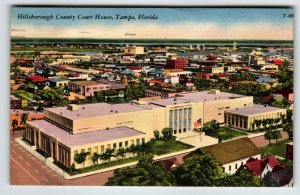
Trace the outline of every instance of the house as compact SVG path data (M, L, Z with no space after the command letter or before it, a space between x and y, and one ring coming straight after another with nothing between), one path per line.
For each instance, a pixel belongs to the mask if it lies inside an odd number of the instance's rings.
M69 83L69 87L72 92L85 96L85 97L94 96L94 93L100 91L111 89L111 85L102 83L95 81L75 81L77 82L73 82Z
M49 86L50 84L49 79L47 78L42 77L42 76L35 75L31 75L26 78L27 81L32 83L36 85L37 89L42 89L46 86Z
M263 180L264 186L273 187L293 187L293 182L294 184L293 177L293 167L287 167L287 168L277 171L267 174Z
M278 161L274 156L272 156L261 159L262 160L250 158L245 165L245 168L249 171L254 175L257 176L262 179L270 172L276 171L279 170L284 169L284 168Z
M259 159L261 159L261 155L259 150L249 138L245 137L246 138L242 138L231 141L221 143L205 147L200 149L202 153L210 153L214 155L217 160L218 161L219 161L222 167L224 173L231 174L229 175L235 174L238 169L242 166L247 163L250 158Z
M67 84L71 81L63 79L59 77L50 77L48 78L50 82L50 86L55 87L64 87L69 85Z
M158 161L159 162L154 162L154 164L159 165L163 167L164 171L171 171L175 169L180 166L183 162L181 160L181 162L175 157L169 159Z

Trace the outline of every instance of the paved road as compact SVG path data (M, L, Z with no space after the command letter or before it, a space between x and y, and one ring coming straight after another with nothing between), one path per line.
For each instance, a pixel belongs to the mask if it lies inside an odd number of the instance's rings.
M113 175L113 171L110 171L80 178L71 180L67 180L62 177L48 167L42 162L36 158L27 151L16 142L11 139L10 142L10 181L12 185L88 185L92 186L99 185L103 185L107 182L108 178Z

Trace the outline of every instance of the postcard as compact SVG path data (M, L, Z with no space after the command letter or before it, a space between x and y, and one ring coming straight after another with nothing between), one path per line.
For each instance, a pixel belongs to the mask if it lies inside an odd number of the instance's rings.
M294 94L293 89L294 45L294 9L290 7L91 7L61 6L13 6L11 10L10 82L10 172L12 185L70 185L109 186L153 186L268 187L293 187L293 116Z

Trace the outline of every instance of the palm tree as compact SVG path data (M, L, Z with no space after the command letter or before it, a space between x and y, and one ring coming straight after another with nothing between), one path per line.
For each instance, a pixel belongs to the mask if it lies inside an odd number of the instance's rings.
M74 161L79 164L83 163L81 164L83 164L83 169L82 167L84 173L84 167L85 161L87 156L90 155L90 152L86 152L84 153L76 154L74 158Z
M15 136L15 131L18 125L18 120L14 119L12 122L12 127L13 135L13 139Z
M121 157L123 160L126 155L126 150L123 148L119 148L117 151L117 156L121 156Z
M134 144L132 144L128 149L127 148L128 152L132 153L132 154L134 157L137 152L136 148Z
M268 130L264 135L264 138L268 140L269 140L269 146L271 143L271 139L273 139L273 132Z
M28 114L24 113L21 115L21 120L22 124L25 124L28 119Z
M265 130L268 123L267 119L263 119L262 122L262 124L264 128Z
M262 120L258 120L260 119L254 121L254 122L256 126L256 128L260 128L261 124L262 124Z
M104 161L105 160L106 162L106 159L109 163L110 161L112 156L113 158L115 150L114 148L112 149L107 148L102 157Z
M276 139L276 145L278 140L278 139L282 138L280 131L273 131L273 139Z
M276 118L274 121L274 122L276 125L276 130L278 127L279 122L280 124L281 118Z
M96 153L93 153L92 159L93 163L98 165L98 160L100 157L100 155L99 154L95 152Z

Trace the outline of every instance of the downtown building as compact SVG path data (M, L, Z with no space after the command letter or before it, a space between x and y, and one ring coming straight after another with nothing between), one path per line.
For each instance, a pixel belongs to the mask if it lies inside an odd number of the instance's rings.
M197 123L198 127L202 127L204 123L208 122L214 119L224 125L224 113L229 110L235 110L236 108L253 107L253 97L221 92L218 90L213 90L188 93L180 93L174 98L160 99L140 101L135 101L131 103L113 104L101 103L81 105L70 105L66 107L58 107L45 109L44 114L44 120L32 121L28 121L25 135L25 139L39 150L44 152L56 161L68 167L74 163L76 167L80 166L74 162L74 156L78 153L86 152L95 153L103 153L108 148L124 148L150 141L154 136L152 132L156 130L160 131L166 127L172 128L174 136L182 135L194 129L194 124ZM85 163L86 166L94 165L90 155Z

